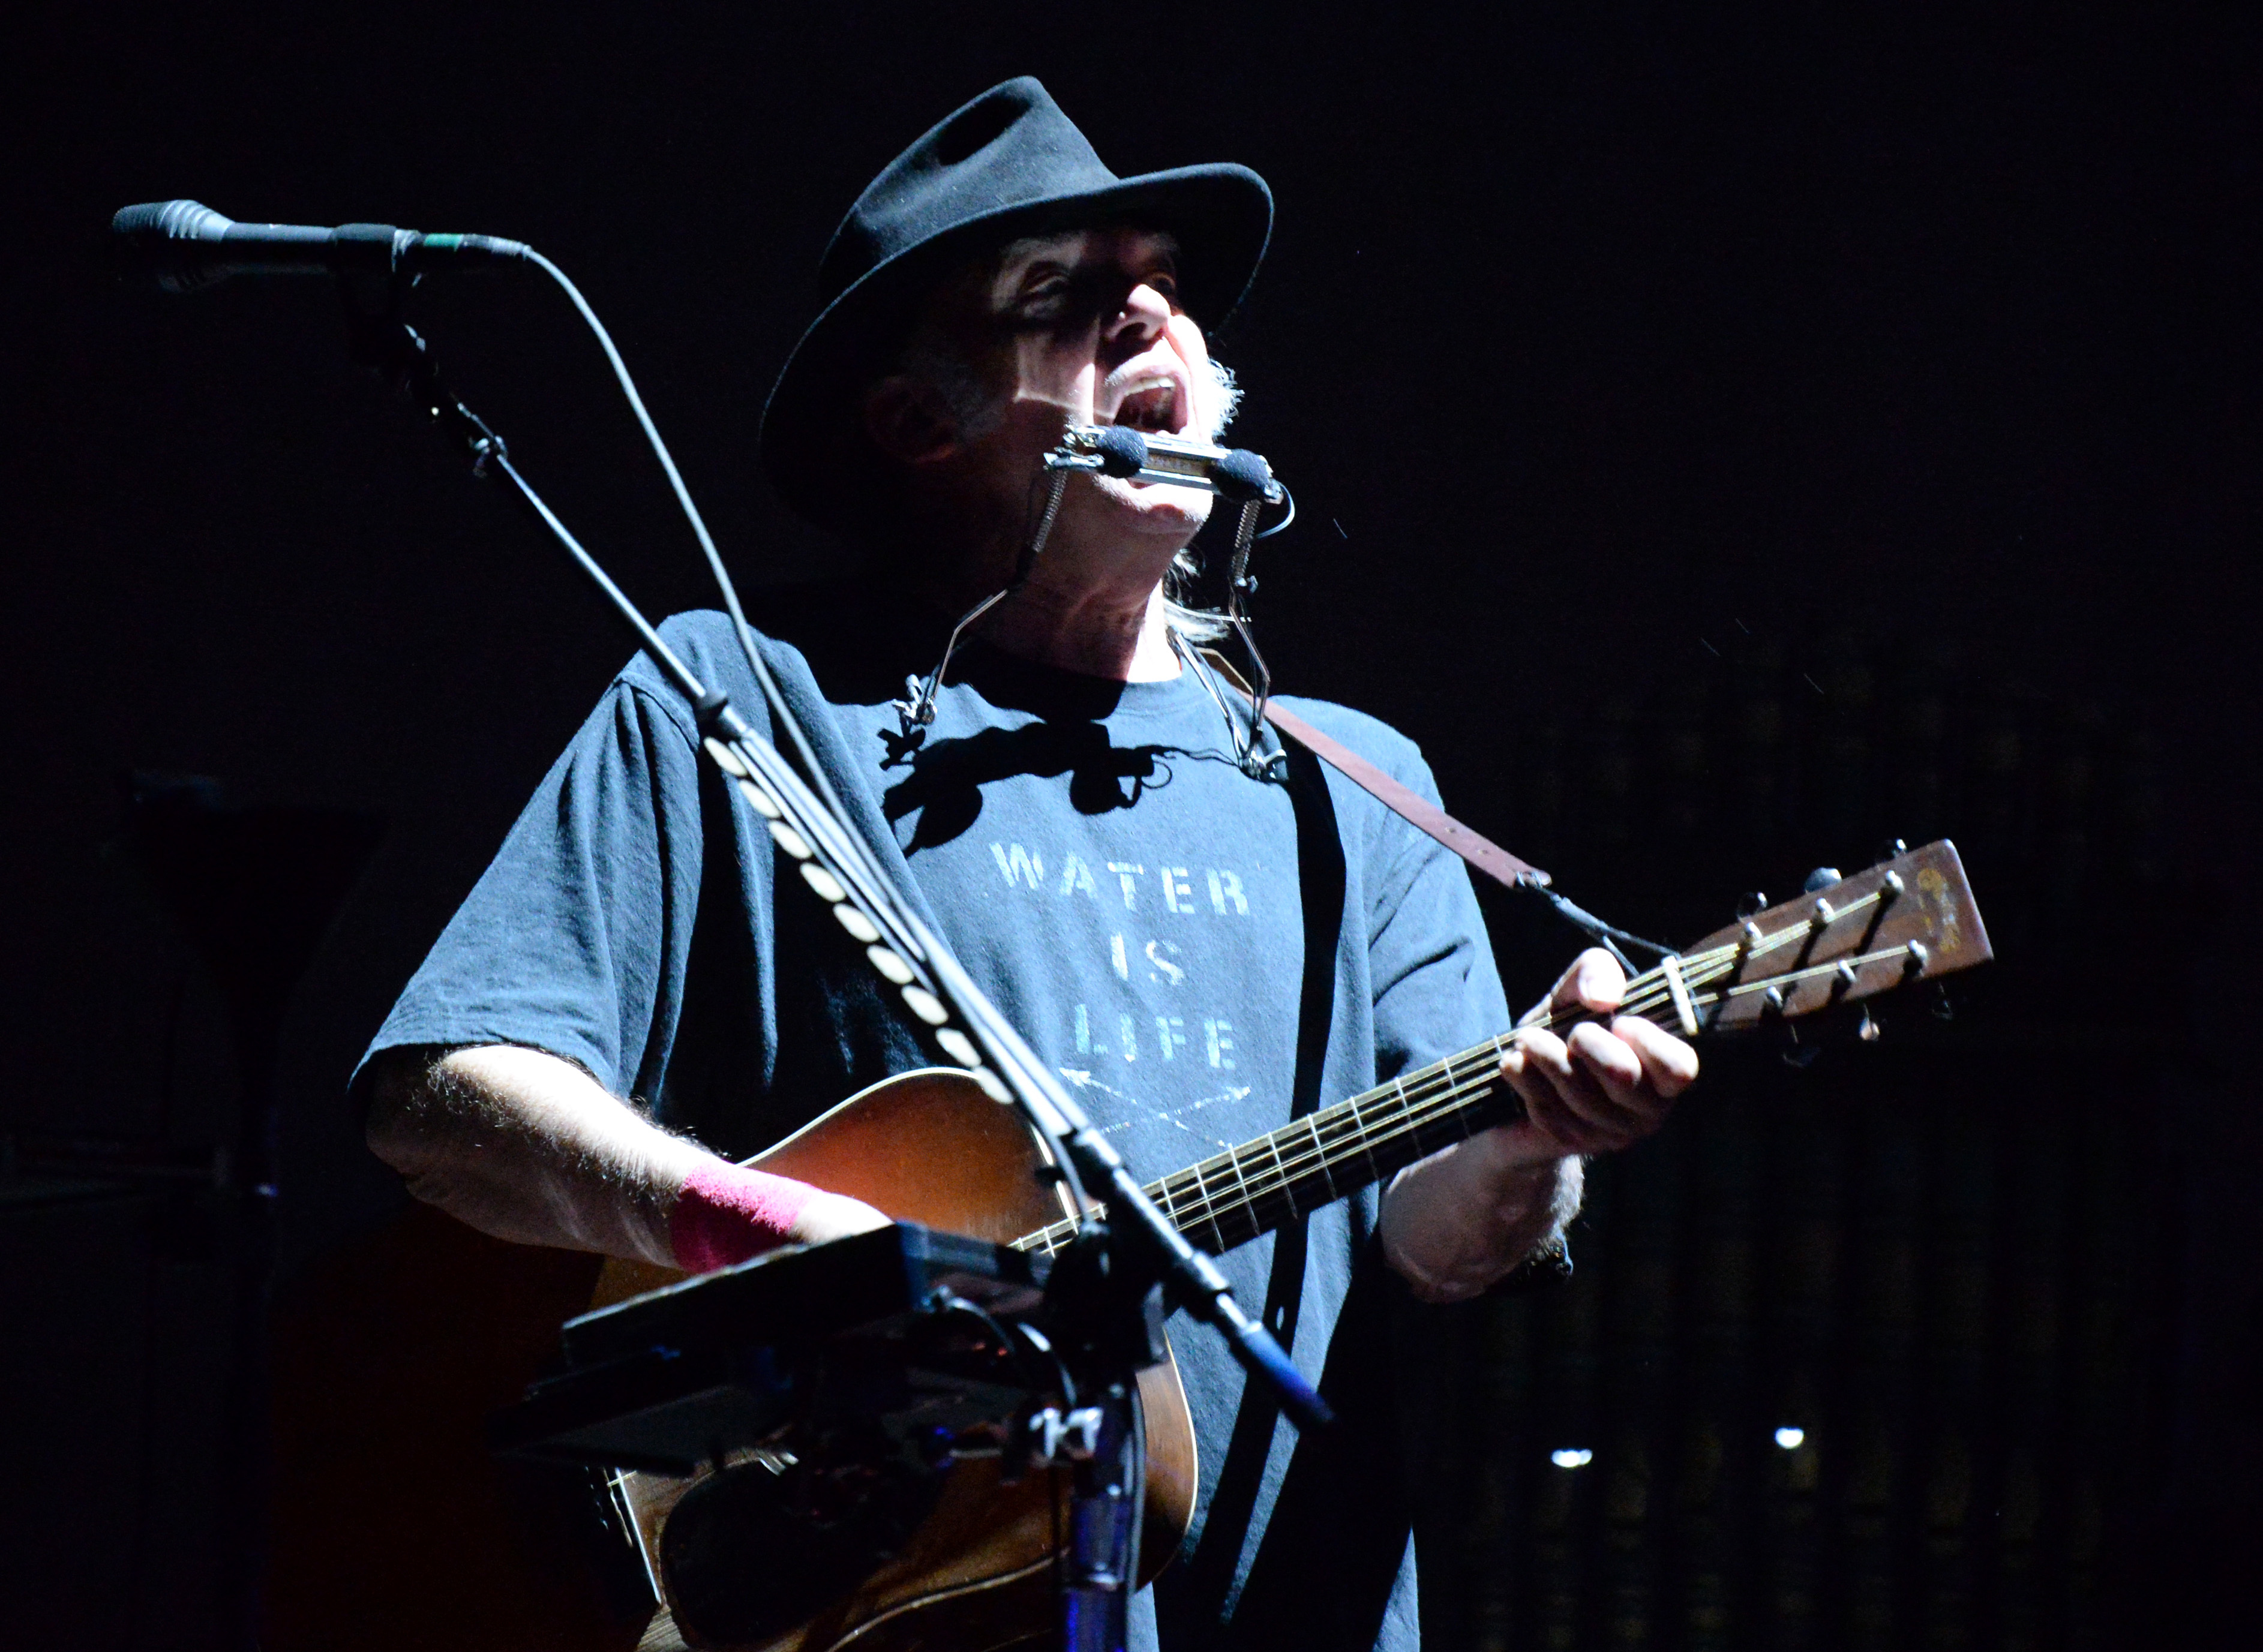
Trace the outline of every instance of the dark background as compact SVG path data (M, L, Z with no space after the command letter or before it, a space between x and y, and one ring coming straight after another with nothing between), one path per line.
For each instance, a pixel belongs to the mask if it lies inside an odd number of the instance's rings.
M1820 1641L1801 1641L1762 1540L1706 1561L1696 1526L1660 1539L1650 1601L1722 1576L1729 1605L1652 1609L1582 1595L1554 1619L1531 1578L1624 1535L1553 1519L1507 1475L1442 1474L1425 1517L1457 1547L1425 1595L1439 1644L2102 1644L2117 1603L2145 1600L2153 1633L2201 1635L2258 1534L2255 794L2258 84L2254 30L2229 8L1685 10L1542 5L1467 12L395 6L349 11L57 7L18 19L11 153L4 1130L19 1170L63 1136L201 1162L232 1129L235 1054L212 976L162 913L127 849L124 777L135 770L217 776L239 805L321 805L383 812L383 842L310 969L283 1034L283 1259L298 1275L398 1207L394 1181L359 1150L343 1079L394 992L627 645L498 493L465 479L412 411L346 361L326 283L239 283L177 299L117 285L103 226L118 206L190 194L234 217L331 224L346 219L523 237L576 278L607 318L742 581L806 576L823 565L816 536L773 503L751 461L762 397L808 314L816 256L845 203L895 148L965 98L1009 73L1039 74L1117 171L1235 158L1273 184L1279 221L1252 301L1213 342L1250 391L1237 437L1267 453L1300 499L1301 521L1266 548L1261 617L1278 682L1362 705L1421 740L1451 804L1621 922L1684 938L1716 927L1739 890L1788 891L1811 864L1865 865L1887 837L1956 836L2004 961L1883 1066L1839 1051L1783 1093L1772 1056L1723 1063L1724 1149L1681 1125L1649 1163L1758 1166L1744 1259L1765 1302L1769 1212L1818 1185L1856 1189L1823 1221L1903 1233L1918 1280L1905 1377L1914 1463L1952 1404L1924 1301L1978 1289L1976 1418L2024 1414L1996 1329L2028 1323L2016 1280L2040 1244L2115 1326L2111 1360L2070 1331L2046 1353L2094 1416L2051 1437L2112 1465L2028 1616L1927 1583L1942 1505L1916 1490L1867 1620L1859 1540L1819 1550ZM54 1172L0 1178L12 1538L4 1547L18 1626L70 1626L75 1645L195 1644L213 1612L223 1275L192 1194ZM419 292L415 316L515 457L655 613L707 602L694 554L597 357L560 299L530 276L491 275ZM1553 1310L1482 1307L1415 1364L1447 1382L1436 1416L1497 1418ZM1912 1151L1912 1202L1862 1216L1867 1142L1929 1120ZM1659 1309L1678 1327L1637 1360L1666 1390L1703 1365L1703 1307ZM1977 1469L1952 1526L1958 1555L2006 1519L2013 1468ZM1977 1165L1988 1260L1948 1259L1957 1165ZM2019 1216L2018 1168L2086 1142L2041 1229ZM1852 1286L1818 1344L1854 1394L1866 1360ZM1494 912L1536 991L1542 956L1563 951L1518 913ZM1477 1457L1498 1464L1563 1441L1494 1427ZM1640 1165L1598 1207L1599 1257ZM1799 1119L1863 1120L1796 1151ZM1681 1230L1654 1234L1656 1255L1705 1254Z

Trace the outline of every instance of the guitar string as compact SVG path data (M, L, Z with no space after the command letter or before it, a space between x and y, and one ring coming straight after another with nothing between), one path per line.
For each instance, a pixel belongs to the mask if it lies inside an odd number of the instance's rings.
M1318 1129L1308 1129L1315 1146L1305 1151L1298 1167L1251 1185L1245 1165L1263 1157L1256 1149L1271 1146L1280 1131L1175 1174L1160 1184L1167 1195L1189 1205L1199 1193L1206 1210L1203 1219L1218 1225L1208 1211L1221 1204L1215 1190L1230 1180L1243 1191L1222 1208L1235 1214L1310 1178L1316 1158L1335 1165L1428 1128L1442 1117L1493 1090L1498 1064L1474 1048L1410 1078L1423 1081L1421 1095L1399 1098L1381 1087L1330 1111L1339 1127L1334 1143L1324 1143ZM1834 961L1732 986L1729 997L1760 992L1782 982L1797 983L1837 974L1840 961ZM1855 969L1906 956L1898 946L1844 960ZM1723 995L1693 991L1692 1004L1715 1005ZM1732 971L1714 969L1691 985L1708 984ZM1496 1056L1512 1033L1480 1048ZM1479 1071L1468 1077L1453 1070L1457 1064L1474 1063ZM1558 1020L1576 1020L1578 1012L1565 1012Z
M1452 1059L1475 1063L1479 1071L1469 1076L1444 1072L1444 1087L1426 1089L1419 1100L1396 1109L1369 1105L1364 1117L1343 1119L1353 1127L1348 1137L1340 1130L1336 1143L1324 1145L1314 1132L1317 1155L1334 1165L1411 1135L1418 1135L1468 1104L1495 1092L1496 1064L1472 1049ZM1249 1186L1240 1165L1258 1157L1252 1150L1271 1140L1268 1137L1196 1167L1215 1188L1231 1178L1245 1189L1239 1197L1222 1202L1213 1192L1205 1192L1204 1206L1246 1216L1262 1201L1286 1194L1293 1210L1295 1185L1310 1179L1313 1170L1293 1171ZM1838 961L1734 986L1732 994L1761 992L1781 981L1801 982L1836 974ZM1897 946L1846 960L1857 968L1907 956ZM1167 1181L1181 1196L1195 1193L1190 1172L1182 1172ZM1693 1001L1713 1005L1721 995L1693 993ZM1504 1035L1485 1048L1496 1051L1514 1035ZM1389 1099L1373 1092L1358 1100L1370 1103ZM1206 1208L1204 1221L1224 1230ZM1316 1152L1308 1149L1304 1162L1312 1164Z
M1452 1057L1163 1179L1146 1190L1175 1223L1211 1227L1224 1235L1223 1216L1247 1216L1264 1200L1284 1196L1295 1209L1295 1187L1354 1158L1372 1151L1442 1122L1494 1090L1500 1048L1514 1033ZM1732 943L1692 955L1683 960L1686 985L1702 986L1735 970L1743 946ZM1638 975L1618 1013L1643 1014L1671 1005L1671 992L1652 991L1663 981L1662 970ZM1074 1223L1059 1223L1028 1237L1054 1249L1074 1231ZM1532 1024L1551 1028L1580 1020L1586 1012L1568 1006ZM1247 1165L1267 1156L1277 1165L1272 1175L1251 1184ZM1300 1135L1311 1139L1285 1162L1279 1150L1283 1138ZM1459 1065L1475 1065L1471 1074L1455 1071ZM1786 938L1802 932L1795 926L1782 933ZM1230 1182L1234 1194L1219 1197Z
M1498 1094L1499 1052L1510 1035L1504 1035L1456 1058L1474 1069L1467 1073L1445 1071L1442 1084L1427 1086L1393 1108L1370 1106L1363 1115L1345 1115L1334 1143L1322 1143L1316 1130L1314 1144L1287 1172L1250 1183L1240 1181L1238 1196L1224 1204L1225 1212L1259 1222L1259 1232L1266 1226L1256 1216L1257 1208L1269 1199L1284 1198L1293 1216L1297 1211L1297 1189L1328 1166L1357 1156L1368 1156L1370 1174L1362 1181L1380 1180L1383 1173L1374 1165L1373 1152L1411 1136L1418 1140L1435 1125L1464 1118L1472 1104ZM1213 1218L1210 1224L1223 1233L1223 1225Z
M1331 1167L1453 1115L1469 1102L1493 1092L1500 1045L1514 1035L1504 1034L1484 1046L1475 1047L1421 1070L1166 1178L1146 1189L1174 1222L1222 1230L1221 1216L1240 1215L1265 1199L1279 1196ZM1029 1237L1054 1248L1075 1230L1073 1223L1059 1223ZM1277 1166L1270 1178L1251 1182L1246 1165L1267 1157ZM1312 1141L1288 1159L1279 1151L1283 1137L1308 1135ZM1457 1064L1475 1066L1472 1073L1456 1072ZM1623 1013L1642 1013L1631 1003L1622 1006ZM1577 1020L1577 1012L1565 1011L1563 1020ZM1230 1181L1233 1194L1220 1198Z
M1370 1168L1358 1185L1381 1179L1385 1172L1372 1156L1410 1136L1419 1139L1439 1125L1463 1118L1471 1105L1499 1094L1497 1060L1479 1059L1476 1072L1412 1097L1386 1129L1377 1122L1343 1120L1351 1129L1336 1129L1329 1137L1313 1131L1313 1144L1281 1172L1253 1181L1244 1174L1218 1174L1226 1166L1216 1163L1199 1184L1183 1173L1151 1194L1184 1232L1208 1228L1224 1238L1235 1223L1247 1223L1252 1238L1276 1224L1264 1217L1261 1207L1270 1199L1284 1200L1289 1219L1302 1212L1298 1191L1317 1177L1327 1184L1329 1203L1337 1194L1328 1171L1357 1158L1367 1157ZM1031 1237L1052 1251L1074 1234L1074 1225L1063 1222ZM1270 1146L1276 1138L1269 1135L1248 1146Z
M1207 1226L1224 1235L1225 1217L1240 1216L1256 1223L1259 1233L1268 1225L1253 1213L1264 1200L1285 1196L1294 1213L1295 1187L1357 1156L1367 1155L1373 1172L1373 1151L1459 1115L1471 1102L1494 1093L1500 1046L1515 1035L1509 1034L1453 1057L1165 1179L1148 1190L1175 1222L1185 1215L1189 1227ZM1701 987L1735 970L1742 947L1732 943L1685 958L1685 985ZM1669 1006L1672 993L1646 991L1663 980L1662 971L1646 971L1633 983L1619 1013L1641 1014ZM1278 1148L1283 1137L1298 1134L1312 1138L1295 1160L1283 1162ZM1552 1027L1580 1020L1584 1012L1568 1006L1534 1024ZM1251 1183L1247 1166L1269 1156L1277 1167L1272 1175ZM1058 1223L1042 1233L1049 1246L1074 1230L1072 1224ZM1710 1006L1716 995L1703 994L1698 996ZM1234 1192L1220 1197L1230 1183Z
M1254 1208L1267 1198L1283 1197L1295 1212L1295 1187L1319 1174L1334 1192L1329 1168L1365 1154L1372 1170L1374 1148L1422 1131L1493 1090L1493 1063L1474 1079L1456 1076L1454 1064L1475 1055L1474 1050L1451 1057L1298 1122L1312 1142L1292 1162L1283 1160L1282 1139L1297 1132L1297 1124L1287 1126L1166 1178L1146 1189L1176 1224L1185 1213L1188 1226L1208 1226L1224 1235L1220 1213L1245 1217L1266 1230ZM1677 958L1692 1007L1836 972L1842 962L1857 968L1906 953L1899 947L1733 985L1722 995L1701 991L1759 957L1790 943L1818 938L1834 925L1883 902L1883 890L1875 890L1854 901L1762 935L1756 945L1747 934ZM1638 1014L1665 1025L1660 1013L1670 1007L1680 1022L1670 982L1662 965L1636 976L1616 1013ZM1062 1222L1020 1240L1056 1249L1074 1229ZM1533 1023L1551 1029L1585 1018L1586 1011L1567 1006ZM1247 1165L1269 1156L1274 1163L1272 1177L1251 1186ZM1221 1202L1219 1194L1230 1180L1235 1190ZM1322 1136L1323 1127L1336 1134L1333 1143ZM1417 1096L1406 1093L1410 1081L1420 1089Z
M1217 1189L1230 1178L1238 1189L1248 1190L1247 1164L1269 1153L1276 1166L1274 1179L1228 1203L1229 1210L1275 1195L1284 1187L1319 1172L1406 1133L1402 1129L1379 1133L1376 1127L1391 1116L1390 1102L1419 1130L1437 1115L1437 1107L1421 1107L1406 1093L1408 1082L1425 1086L1444 1078L1444 1092L1424 1091L1423 1102L1444 1094L1449 1107L1460 1105L1462 1080L1450 1071L1457 1056L1300 1122L1313 1142L1294 1167L1283 1165L1278 1149L1282 1136L1295 1133L1294 1124L1168 1177L1156 1185L1155 1195L1173 1215L1198 1202L1204 1208L1195 1222L1216 1227ZM1822 916L1808 918L1763 937L1756 947L1742 937L1680 957L1685 990L1692 990L1692 1004L1715 1002L1715 996L1695 992L1742 968L1750 959L1814 935L1878 902L1877 891ZM1662 965L1636 976L1617 1011L1659 1021L1659 1012L1672 1006L1680 1020L1670 982ZM1584 1018L1585 1011L1567 1006L1534 1024L1551 1028ZM1350 1125L1349 1143L1323 1142L1320 1126L1335 1129ZM1776 977L1742 985L1750 991L1764 991Z
M1296 1190L1327 1165L1340 1164L1357 1155L1368 1158L1368 1174L1361 1183L1380 1179L1384 1173L1372 1157L1378 1148L1389 1148L1408 1136L1419 1138L1431 1127L1463 1117L1471 1104L1497 1093L1498 1057L1481 1058L1473 1052L1464 1052L1475 1071L1464 1074L1449 1074L1443 1085L1421 1089L1391 1111L1370 1109L1369 1117L1346 1117L1334 1142L1323 1142L1315 1130L1314 1146L1285 1172L1248 1182L1237 1176L1237 1195L1222 1205L1225 1214L1255 1219L1256 1209L1268 1199L1284 1198L1293 1216L1298 1202ZM1211 1224L1223 1231L1222 1224L1213 1218Z
M1281 1138L1299 1133L1291 1125L1165 1179L1146 1190L1182 1229L1208 1226L1224 1237L1226 1218L1242 1217L1262 1234L1269 1226L1256 1208L1267 1200L1283 1197L1297 1215L1296 1188L1356 1157L1367 1156L1372 1172L1374 1150L1422 1133L1496 1091L1497 1056L1512 1032L1297 1122L1312 1142L1290 1160L1280 1153ZM1757 948L1736 941L1681 959L1693 1007L1836 973L1842 962L1855 968L1908 955L1899 946L1734 985L1723 995L1699 990L1734 972L1752 957L1818 932L1875 900L1874 896L1833 912L1826 920L1808 920L1770 935ZM1670 987L1663 998L1653 990L1631 991L1617 1013L1643 1014L1652 1021L1672 1003ZM1074 1224L1061 1222L1019 1242L1054 1249L1074 1231ZM1585 1012L1567 1006L1533 1024L1552 1028L1580 1020ZM1272 1174L1251 1182L1248 1166L1269 1156L1275 1165ZM1643 972L1630 988L1651 989L1664 979L1662 970ZM1478 1071L1464 1076L1456 1065L1474 1064Z
M1297 1215L1294 1188L1363 1152L1391 1143L1402 1135L1453 1116L1463 1105L1493 1093L1493 1075L1498 1069L1488 1063L1481 1075L1422 1097L1426 1104L1407 1126L1389 1131L1356 1132L1334 1143L1306 1149L1293 1167L1254 1185L1245 1182L1231 1198L1200 1199L1200 1189L1175 1176L1175 1190L1165 1191L1160 1184L1148 1189L1167 1215L1184 1230L1207 1226L1224 1235L1228 1220L1248 1216L1266 1199L1285 1196ZM1026 1249L1041 1242L1050 1252L1074 1235L1074 1224L1059 1222L1020 1242ZM1227 1179L1214 1175L1207 1179L1211 1188L1223 1188ZM1247 1145L1253 1148L1276 1140L1270 1135ZM1206 1209L1197 1217L1190 1208L1206 1201ZM1259 1221L1254 1231L1262 1233L1270 1224ZM1372 1174L1361 1182L1379 1179L1379 1174Z

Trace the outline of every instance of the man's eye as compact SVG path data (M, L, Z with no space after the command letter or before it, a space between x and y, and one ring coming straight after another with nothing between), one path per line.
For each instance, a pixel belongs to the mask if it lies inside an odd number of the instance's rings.
M1168 271L1155 271L1148 274L1145 278L1145 285L1166 299L1175 300L1178 294L1178 285L1175 276Z

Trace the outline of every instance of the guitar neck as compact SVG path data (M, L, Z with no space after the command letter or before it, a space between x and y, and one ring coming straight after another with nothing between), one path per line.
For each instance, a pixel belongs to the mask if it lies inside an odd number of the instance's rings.
M1719 932L1687 954L1669 957L1629 981L1618 1014L1641 1016L1686 1038L1750 1028L1768 1019L1800 1016L1987 960L1992 953L1952 845L1942 840ZM1152 1183L1143 1190L1189 1241L1213 1252L1233 1248L1348 1195L1440 1149L1518 1115L1516 1098L1497 1081L1500 1059L1515 1035L1505 1033ZM1074 1237L1074 1223L1064 1221L1022 1237L1017 1246L1052 1253ZM1561 1032L1590 1014L1573 1006L1552 1009L1529 1023Z
M1392 1175L1399 1169L1518 1114L1515 1097L1498 1083L1500 1059L1512 1040L1506 1033L1329 1107L1326 1107L1145 1187L1148 1197L1189 1241L1213 1252L1235 1247ZM1630 983L1626 1011L1671 1025L1675 1014L1662 971L1652 970ZM1016 1242L1022 1248L1056 1252L1074 1237L1075 1223L1064 1220ZM1563 1028L1581 1018L1578 1012L1561 1012L1535 1023ZM1659 1005L1644 1008L1638 1001L1654 987Z
M1504 1036L1305 1117L1147 1186L1143 1191L1189 1241L1215 1253L1239 1245L1366 1186L1508 1115L1508 1105L1495 1082ZM1056 1252L1074 1237L1074 1223L1064 1220L1016 1242L1022 1248Z

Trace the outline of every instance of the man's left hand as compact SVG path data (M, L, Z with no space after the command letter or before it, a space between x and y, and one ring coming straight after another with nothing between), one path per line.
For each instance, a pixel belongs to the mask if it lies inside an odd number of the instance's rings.
M1594 948L1581 954L1558 980L1546 1003L1528 1017L1501 1063L1502 1078L1524 1104L1525 1119L1504 1128L1519 1157L1534 1161L1623 1150L1662 1125L1673 1101L1696 1077L1699 1059L1689 1045L1640 1015L1610 1015L1623 1002L1626 984L1623 971L1610 953ZM1563 1036L1539 1024L1552 1013L1570 1009L1609 1016L1609 1021L1580 1021Z
M1599 949L1581 954L1520 1030L1501 1064L1502 1079L1523 1103L1524 1117L1485 1131L1402 1170L1386 1192L1380 1220L1385 1255L1421 1298L1442 1303L1476 1295L1530 1256L1557 1244L1579 1206L1581 1156L1622 1149L1652 1133L1664 1122L1674 1099L1696 1077L1697 1057L1688 1045L1639 1016L1616 1015L1604 1021L1581 1021L1563 1036L1535 1023L1552 1010L1575 1009L1609 1016L1624 999L1625 976L1612 956Z

